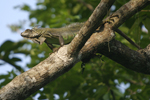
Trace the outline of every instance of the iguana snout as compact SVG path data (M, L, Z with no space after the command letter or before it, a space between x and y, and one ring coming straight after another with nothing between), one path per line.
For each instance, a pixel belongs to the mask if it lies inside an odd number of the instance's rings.
M22 37L35 38L40 36L41 35L31 29L26 29L25 31L21 33L21 35Z

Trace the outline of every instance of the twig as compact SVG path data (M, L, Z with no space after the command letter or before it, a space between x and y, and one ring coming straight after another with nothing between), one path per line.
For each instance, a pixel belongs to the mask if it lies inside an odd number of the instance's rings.
M134 42L124 33L120 30L119 29L115 29L116 32L126 39L126 40L139 49L141 49L141 47Z

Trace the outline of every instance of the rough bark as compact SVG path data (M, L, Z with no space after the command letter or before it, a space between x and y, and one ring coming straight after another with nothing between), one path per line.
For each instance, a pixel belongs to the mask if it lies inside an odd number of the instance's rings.
M85 23L81 29L80 28L79 34L77 34L70 44L68 45L70 45L67 50L69 54L74 55L76 55L81 49L84 45L88 39L92 34L99 26L101 23L102 25L102 21L105 16L108 13L106 12L110 10L109 9L114 2L116 0L101 0L101 1L95 9L91 16L89 18ZM72 52L73 51L75 52Z
M123 6L111 16L110 17L114 20L110 23L107 23L103 26L101 27L99 31L95 33L90 37L91 33L98 27L98 23L94 23L97 22L101 22L101 20L97 18L103 18L104 16L103 14L96 17L98 15L92 14L89 19L81 29L79 33L71 43L62 47L56 52L52 54L46 59L31 69L14 78L14 79L0 90L0 100L21 100L26 98L33 93L48 83L54 80L66 72L73 67L74 64L83 59L90 56L94 52L99 52L103 54L113 60L121 64L126 67L136 71L148 74L150 74L150 70L147 68L150 68L149 53L150 51L149 46L146 48L142 50L136 51L130 49L114 39L114 33L113 29L117 28L123 23L125 19L129 18L139 10L145 6L148 0L132 0ZM100 4L98 5L102 5L106 3L112 5L112 0L102 0ZM95 10L95 11L99 11L104 6L98 6ZM107 12L109 6L105 6L108 7L108 8L101 12ZM138 59L138 63L134 62ZM142 67L141 71L137 68L141 68ZM113 15L117 16L118 17L113 17ZM108 41L109 43L109 49L108 46ZM79 36L82 35L81 37ZM80 42L81 44L78 43Z
M139 0L131 0L131 1L127 3L124 5L114 13L106 18L105 20L110 20L111 22L105 24L103 31L95 33L92 35L80 52L81 54L85 54L86 52L86 56L81 56L83 57L82 59L88 58L93 52L98 52L104 55L117 62L125 67L133 70L139 72L146 74L150 74L150 59L149 61L150 55L149 45L147 48L136 51L132 50L118 41L114 40L112 40L112 34L110 30L110 29L115 30L129 18L137 12L148 4L147 1ZM108 47L109 44L109 49ZM103 41L102 39L103 37ZM110 41L111 40L113 41ZM91 44L88 44L89 43Z

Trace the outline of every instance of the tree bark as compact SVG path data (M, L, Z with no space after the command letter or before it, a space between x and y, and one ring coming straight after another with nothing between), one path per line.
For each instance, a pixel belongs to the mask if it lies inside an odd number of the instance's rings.
M131 0L131 1L127 3L124 5L114 13L106 18L105 20L109 20L113 22L106 23L103 29L104 30L93 34L90 38L86 43L85 46L81 49L80 53L82 54L86 54L86 56L81 56L83 57L82 59L88 58L93 52L98 52L106 56L120 64L127 68L132 69L132 70L146 74L150 74L150 51L149 44L145 49L141 49L137 51L132 50L118 41L112 38L112 32L110 31L111 29L114 30L116 29L122 24L129 18L137 12L144 7L150 3L144 3L148 1L136 0ZM109 48L108 46L109 44ZM110 41L111 40L113 41ZM89 43L91 44L88 44Z
M148 0L132 0L127 3L124 5L113 14L107 18L105 19L113 19L112 23L107 23L103 26L98 31L93 34L92 34L99 25L99 24L111 5L113 4L114 0L101 0L100 4L97 7L91 16L85 24L81 29L79 33L73 40L69 45L65 45L58 50L58 51L53 53L46 59L31 69L14 78L14 79L0 90L0 100L21 100L26 98L33 93L39 89L71 69L75 63L76 63L81 60L83 60L91 55L96 52L98 52L121 64L127 68L143 73L148 74L150 74L150 69L149 71L150 65L149 55L150 50L149 45L147 48L136 51L130 49L114 39L114 32L113 30L119 27L125 20L125 19L129 18L142 8L145 7ZM108 48L108 44L109 42L109 46Z

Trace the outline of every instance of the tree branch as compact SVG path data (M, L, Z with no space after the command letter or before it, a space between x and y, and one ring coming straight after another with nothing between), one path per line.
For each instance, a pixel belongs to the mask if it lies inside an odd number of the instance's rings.
M118 28L119 25L123 24L123 22L129 18L138 11L147 5L148 4L146 4L148 0L132 0L130 1L124 5L113 14L104 20L107 20L111 18L111 20L114 20L110 23L106 23L104 27L100 32L94 33L86 43L85 45L80 52L80 55L86 54L86 56L82 56L83 58L81 59L85 59L87 58L94 52L98 52L102 54L119 63L125 67L141 73L150 74L150 60L148 60L150 57L150 51L149 49L142 49L138 52L130 49L126 46L125 46L121 43L115 40L112 40L112 33L111 29L115 29ZM146 47L148 48L150 46ZM143 52L145 53L140 53ZM129 16L128 14L129 12ZM113 41L110 41L111 40Z
M102 20L107 13L107 12L110 8L112 4L113 4L115 0L101 0L101 1L98 6L97 6L92 14L82 27L79 32L72 41L69 45L67 50L69 54L74 55L78 54L78 53L84 45L88 39L92 34L99 26L102 22Z
M104 20L108 20L112 21L111 25L112 27L110 28L115 29L117 28L121 25L129 18L133 15L138 12L143 8L147 6L148 2L148 0L130 0L129 2L125 4L121 7L115 12L110 16L109 16Z
M116 29L114 30L122 36L133 45L139 49L141 49L141 47L134 42L126 35L125 36L125 32L124 34L121 30L118 29Z
M150 74L150 60L148 60L149 58L142 54L143 53L139 52L144 50L142 48L140 51L136 51L132 50L118 41L114 39L115 40L113 40L109 42L110 51L108 51L109 48L108 48L107 44L104 46L100 48L99 46L98 51L98 52L106 56L111 59L127 68L132 70L135 71L146 74ZM150 49L145 49L149 52L150 52Z

